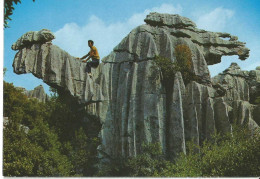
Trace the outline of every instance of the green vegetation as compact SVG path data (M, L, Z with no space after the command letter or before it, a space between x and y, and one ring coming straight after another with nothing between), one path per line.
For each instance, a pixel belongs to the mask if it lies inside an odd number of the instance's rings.
M215 135L211 141L205 141L202 146L196 146L192 143L188 143L187 155L181 154L177 160L173 162L165 160L159 144L151 144L145 145L142 154L135 156L137 157L123 158L111 162L111 163L102 169L101 174L104 176L138 176L161 177L239 177L256 177L260 175L260 134L258 133L253 135L249 130L239 127L235 127L233 134ZM200 153L196 152L199 147Z
M143 144L142 149L142 154L138 155L135 157L127 157L129 158L120 157L113 159L106 163L102 166L100 172L99 170L98 176L129 176L133 177L142 176L156 176L163 171L165 167L171 163L165 159L164 156L162 152L161 145L158 143L153 143L155 144L149 143L151 144Z
M193 152L194 146L190 145L189 147L190 151L187 155L181 155L175 164L166 169L163 173L159 174L162 176L191 177L205 176L209 177L213 176L226 177L239 177L260 176L260 133L253 134L247 129L239 127L235 127L233 134L228 133L224 135L215 135L212 141L205 141L202 147L199 147L201 152L199 154Z
M97 137L100 127L99 120L90 115L84 120L84 116L88 116L83 111L79 111L82 106L76 105L74 100L64 98L65 94L58 95L54 89L51 99L45 103L38 102L36 99L28 99L22 92L22 90L16 88L11 84L4 82L4 116L9 118L4 130L4 175L7 176L92 176L97 170L95 166L98 161L96 157L98 153L96 149L100 142ZM62 98L67 99L65 102Z
M3 70L3 76L5 76L5 74L7 70L8 69L4 67Z
M162 79L164 84L168 84L172 82L173 82L175 73L179 71L182 75L185 84L187 84L191 81L197 79L195 75L192 71L192 53L188 46L184 45L176 45L174 53L175 57L175 61L173 62L169 59L164 57L158 56L157 55L154 61L153 60L153 64L152 68L155 70L159 68L162 74Z
M45 103L38 102L36 99L28 99L22 92L22 90L16 88L11 84L4 82L4 116L8 117L8 123L5 124L4 129L3 171L5 176L119 176L184 177L212 176L227 177L260 176L260 133L253 133L248 130L234 126L233 134L221 134L213 136L210 141L205 141L202 146L196 146L192 143L187 143L187 155L181 154L176 161L168 161L163 152L159 143L143 145L141 153L135 157L122 158L124 157L111 158L103 162L99 169L96 167L99 161L97 157L97 147L100 143L98 136L101 127L98 119L86 113L83 106L79 105L67 95L52 89L52 97ZM195 152L199 148L200 153Z
M4 167L3 171L5 176L69 176L72 167L68 158L60 152L61 148L61 144L58 140L58 137L55 133L44 120L48 114L43 103L40 103L34 99L29 100L22 92L21 90L17 89L11 84L4 82L4 116L8 117L8 123L5 127L3 134L4 138L3 143L4 148L3 153L3 163ZM25 126L29 127L28 131L24 130Z
M15 2L16 6L18 3L21 3L21 0L4 0L4 26L5 28L9 27L8 25L8 21L13 20L9 17L13 14L14 7L13 5ZM32 1L35 2L35 0Z
M254 104L259 105L260 105L260 96L256 97L256 98L254 102Z

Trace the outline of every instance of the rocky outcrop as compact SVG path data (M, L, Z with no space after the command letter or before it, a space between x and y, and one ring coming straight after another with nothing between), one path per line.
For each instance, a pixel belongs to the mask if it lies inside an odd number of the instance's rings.
M36 87L32 90L26 91L26 95L30 98L35 98L39 100L41 102L46 102L44 101L48 100L49 96L46 94L42 85L40 85Z
M16 87L16 88L21 89L24 94L28 97L31 98L35 98L41 102L45 102L43 103L47 102L45 101L49 99L49 96L46 94L42 85L40 85L36 87L32 90L27 90L24 88L20 87Z
M260 68L256 66L256 70L246 71L241 70L239 66L235 63L232 63L229 68L225 70L220 74L214 77L212 80L213 85L216 85L221 84L223 89L226 93L225 97L226 101L230 101L239 100L249 101L253 104L256 99L256 97L260 96Z
M9 122L9 118L7 117L3 117L3 130L5 130L10 123ZM29 127L25 126L21 124L19 124L19 130L25 132L27 135L29 131L30 130Z
M260 116L257 111L258 111L260 107L255 104L256 98L260 96L260 71L259 67L256 67L256 70L246 71L241 70L239 66L235 63L232 63L229 68L228 68L218 75L212 78L212 82L213 86L221 86L221 88L225 94L223 97L225 101L232 109L230 112L230 117L232 121L242 125L248 124L251 129L259 127Z
M13 64L14 72L18 74L31 73L53 87L64 91L78 99L79 103L86 104L86 109L90 113L99 117L102 124L100 135L102 144L98 149L111 156L133 156L142 152L142 143L159 142L167 155L173 159L180 152L186 152L186 142L192 140L198 144L202 144L203 140L210 138L215 131L222 132L232 131L232 122L242 120L245 124L259 128L255 118L256 110L249 102L250 94L250 84L244 80L237 81L233 87L240 92L226 92L226 87L222 81L215 82L217 77L211 81L208 65L219 63L223 55L238 55L242 61L249 56L249 50L245 46L243 42L239 42L236 37L226 33L215 33L197 29L195 24L189 19L176 15L150 13L145 20L146 24L133 29L114 49L110 54L102 59L103 63L93 70L93 78L84 73L86 65L58 47L49 43L38 41L28 45L17 52ZM162 82L160 72L153 69L153 61L156 56L162 56L175 61L174 47L182 43L189 47L192 53L192 71L199 78L199 82L193 81L185 86L180 72L176 73L172 81L170 81L167 89ZM230 81L236 81L235 76L230 76ZM237 120L235 115L243 108ZM226 36L230 39L225 41Z
M35 43L42 43L49 42L55 38L54 34L47 29L43 29L39 31L32 31L28 32L23 35L13 44L11 48L14 50L19 50L26 47L31 45Z

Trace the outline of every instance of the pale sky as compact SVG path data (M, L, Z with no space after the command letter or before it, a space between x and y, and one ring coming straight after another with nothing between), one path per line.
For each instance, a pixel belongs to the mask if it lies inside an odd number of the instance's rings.
M88 39L94 40L95 44L99 51L101 58L109 54L118 43L133 29L139 25L144 24L144 19L148 13L154 11L162 13L178 14L189 18L196 23L198 28L216 32L226 32L238 36L239 40L246 43L246 45L250 50L250 57L245 61L240 61L237 56L226 57L222 58L222 62L209 67L212 77L221 72L229 66L232 61L238 63L243 70L253 70L256 66L260 66L260 0L239 1L235 0L181 0L141 0L109 0L100 0L96 1L92 0L36 0L36 3L31 0L22 0L21 4L16 5L12 18L9 24L10 28L4 29L4 66L8 70L4 78L5 81L12 82L15 86L19 86L31 90L42 83L46 92L49 92L48 86L31 74L19 75L13 73L12 64L16 52L11 50L11 46L20 36L29 31L38 31L42 29L49 29L55 34L56 38L53 43L68 52L72 55L81 57L89 51L87 44Z

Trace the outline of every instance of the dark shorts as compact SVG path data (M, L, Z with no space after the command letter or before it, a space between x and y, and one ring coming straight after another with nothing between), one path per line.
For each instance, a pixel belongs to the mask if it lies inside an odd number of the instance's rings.
M99 64L99 59L92 59L92 61L91 62L87 62L86 71L87 73L91 73L91 67L92 67L96 68Z

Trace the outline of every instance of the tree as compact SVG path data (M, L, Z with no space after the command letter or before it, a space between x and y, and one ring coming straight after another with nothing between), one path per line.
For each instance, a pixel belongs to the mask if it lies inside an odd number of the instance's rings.
M46 120L52 129L57 133L59 140L62 144L62 153L68 156L70 161L73 165L73 174L77 176L93 176L97 170L96 166L98 161L97 154L97 148L100 143L98 136L101 127L100 120L96 117L88 114L84 109L84 105L80 104L73 98L68 94L62 91L56 90L53 88L51 88L51 96L50 100L46 103L46 107L48 112L48 116Z
M122 157L118 157L110 160L110 162L106 163L104 163L100 170L98 174L98 176L125 176L138 177L142 176L151 177L155 176L158 177L159 175L170 163L169 161L165 160L160 143L150 143L148 144L143 144L142 147L142 153L136 156L134 156L126 158Z
M55 131L51 130L45 119L48 115L48 111L46 109L45 104L40 102L35 99L28 99L22 92L22 90L16 88L11 84L4 82L4 116L8 118L8 123L5 125L3 133L4 138L3 159L3 171L5 176L71 176L72 167L68 158L60 152L62 146L58 139L58 137Z
M260 176L260 136L259 131L253 134L250 130L242 127L234 126L234 130L232 134L230 133L215 135L211 141L205 141L202 146L196 146L192 143L189 143L189 151L186 155L182 154L177 160L175 164L169 165L163 172L159 174L159 176L176 177L242 177L255 177ZM193 152L196 147L200 147L200 153Z
M7 70L8 69L4 67L3 71L4 75L3 73L4 77Z
M17 6L18 3L21 3L21 0L4 0L4 26L5 28L9 27L8 25L8 21L13 20L9 17L13 14L14 6L13 8L14 2ZM35 0L32 1L35 2Z

